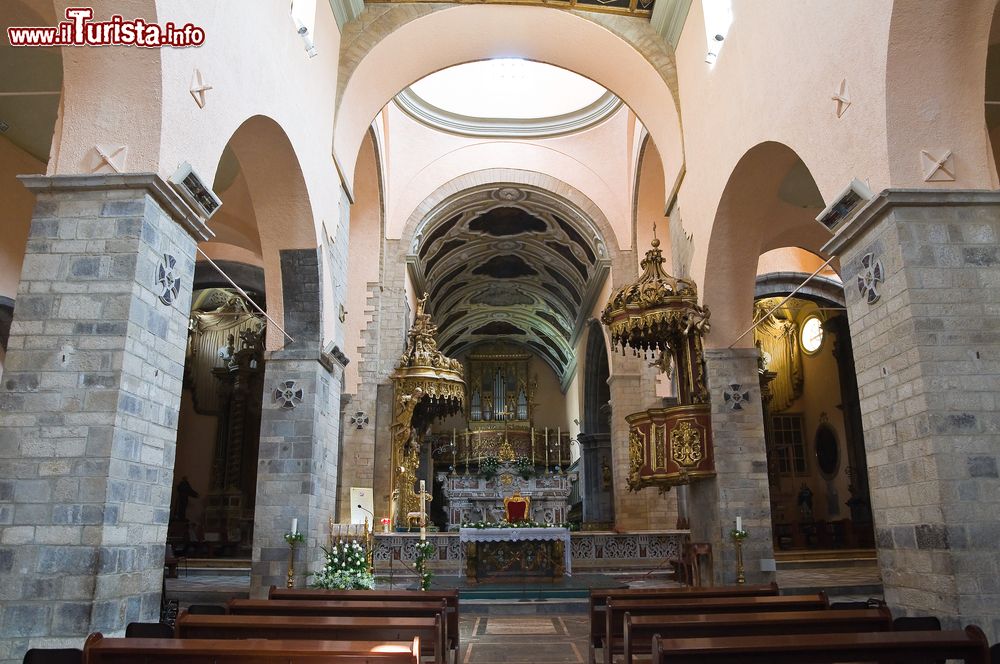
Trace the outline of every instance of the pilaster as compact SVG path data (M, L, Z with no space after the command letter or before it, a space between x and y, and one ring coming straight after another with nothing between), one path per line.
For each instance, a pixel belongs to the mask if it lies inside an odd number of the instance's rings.
M691 483L688 493L688 508L693 541L712 543L716 583L731 584L736 580L735 549L730 534L739 515L749 536L743 542L743 555L747 583L765 583L773 580L774 561L765 439L758 374L758 352L755 348L705 350L705 357L711 400L716 477ZM726 392L739 395L739 399L726 398Z
M78 646L89 632L121 634L129 621L157 621L173 474L176 431L190 307L196 241L212 237L202 222L156 174L122 174L106 176L28 176L21 179L37 196L12 325L0 404L0 661L18 661L28 647Z
M879 559L886 599L894 611L914 615L937 615L948 627L978 623L993 642L1000 636L1000 559L996 553L1000 534L1000 472L1000 416L997 411L1000 385L1000 193L979 191L885 190L865 206L823 249L840 256L857 373Z

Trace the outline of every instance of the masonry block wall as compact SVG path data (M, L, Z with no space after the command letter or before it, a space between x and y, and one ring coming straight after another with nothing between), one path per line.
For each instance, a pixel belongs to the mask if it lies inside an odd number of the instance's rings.
M1000 413L1000 196L995 192L887 190L860 212L824 249L841 256L861 402L879 559L887 602L895 610L914 615L937 615L949 626L979 623L993 643L1000 635L1000 471Z
M326 545L329 519L336 512L340 443L340 399L343 382L343 368L322 354L320 324L322 317L319 249L281 251L282 281L285 326L294 341L267 357L261 423L250 596L265 597L268 586L286 584L290 551L283 534L290 532L292 519L298 519L298 529L305 537L304 543L296 548L293 582L300 586L304 584L307 573L317 569L324 561L321 546Z
M38 193L10 337L0 408L0 661L18 661L29 646L78 645L90 631L120 635L129 621L158 621L164 553L172 484L176 432L194 265L195 240L178 221L185 212L175 195L154 175L32 177L25 183Z
M689 510L693 540L712 543L716 583L732 584L736 579L735 547L729 533L735 528L736 517L741 515L748 538L743 541L743 553L747 583L766 583L773 580L773 551L765 437L758 374L758 350L745 349L714 349L706 351L706 365L710 392L716 471L717 477L692 483L689 489ZM738 401L724 399L727 389L744 397Z

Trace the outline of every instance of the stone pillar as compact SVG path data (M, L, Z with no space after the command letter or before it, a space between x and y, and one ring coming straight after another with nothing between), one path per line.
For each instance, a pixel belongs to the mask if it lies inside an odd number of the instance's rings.
M614 515L613 477L605 477L604 467L606 463L609 470L612 466L611 434L589 434L581 433L578 437L581 449L580 467L582 471L582 487L580 491L583 503L582 530L609 530L613 528L615 520Z
M12 326L0 405L0 661L19 661L28 647L79 646L90 631L119 636L130 621L158 621L163 567L196 241L211 237L202 220L155 174L117 174L93 176L28 176L21 179L37 196Z
M336 514L338 486L340 403L346 357L334 346L332 354L321 350L320 322L322 318L318 253L316 249L281 250L281 263L285 329L294 340L283 349L272 353L266 362L258 465L251 586L251 597L265 597L270 585L284 586L288 579L289 547L284 538L294 517L306 540L296 549L293 580L297 588L304 586L307 572L315 571L322 563L323 553L320 547L327 544L329 519Z
M712 543L716 583L731 584L736 580L735 548L729 534L734 529L737 516L741 516L749 537L743 541L743 556L747 583L766 583L773 580L774 561L765 439L758 374L758 351L754 348L706 350L706 366L711 397L716 477L692 483L689 488L688 504L692 541Z
M1000 257L1000 192L912 190L886 190L868 204L823 249L841 257L860 398L878 553L886 600L896 613L939 616L947 627L978 623L993 643L1000 637L1000 475L997 468L1000 451Z

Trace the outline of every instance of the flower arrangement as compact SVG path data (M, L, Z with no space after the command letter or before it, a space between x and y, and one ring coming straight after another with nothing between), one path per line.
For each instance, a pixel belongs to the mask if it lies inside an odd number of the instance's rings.
M486 456L481 459L479 463L479 474L483 476L484 478L489 479L495 476L499 470L500 462L499 458L495 456Z
M304 534L299 531L293 532L295 533L289 532L284 534L284 538L286 542L290 547L294 547L298 544L304 543Z
M748 531L741 529L735 529L735 528L730 531L730 537L735 540L742 540L748 538Z
M437 547L434 543L427 541L421 541L415 545L416 556L415 561L415 568L419 576L420 582L420 589L424 591L429 590L433 576L433 572L428 568L427 563L437 552Z
M359 590L368 589L374 589L375 579L368 566L366 552L363 546L354 540L335 543L330 549L323 548L326 555L326 562L324 566L319 572L313 573L313 587L323 589Z
M520 456L515 459L514 464L517 470L523 479L529 479L535 471L533 460L526 456Z

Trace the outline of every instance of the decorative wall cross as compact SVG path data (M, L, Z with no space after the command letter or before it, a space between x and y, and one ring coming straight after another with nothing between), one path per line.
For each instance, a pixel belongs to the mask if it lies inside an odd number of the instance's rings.
M744 404L749 403L749 390L743 390L741 384L731 383L724 391L724 402L728 405L731 410L742 410Z
M830 98L836 102L836 115L838 118L842 117L852 102L849 97L849 92L846 78L843 78L840 83L837 91Z
M955 170L953 160L953 154L951 150L947 150L941 158L937 157L927 150L921 150L921 161L923 168L924 179L926 182L937 181L955 181Z
M859 291L863 297L865 297L869 305L873 304L880 298L880 294L877 290L877 285L884 280L884 269L880 260L876 259L873 253L867 253L862 257L861 262L862 270L858 273L857 280Z
M206 95L207 91L212 90L214 87L206 83L200 70L196 68L194 71L190 88L190 93L194 99L199 108L204 108L207 102Z

